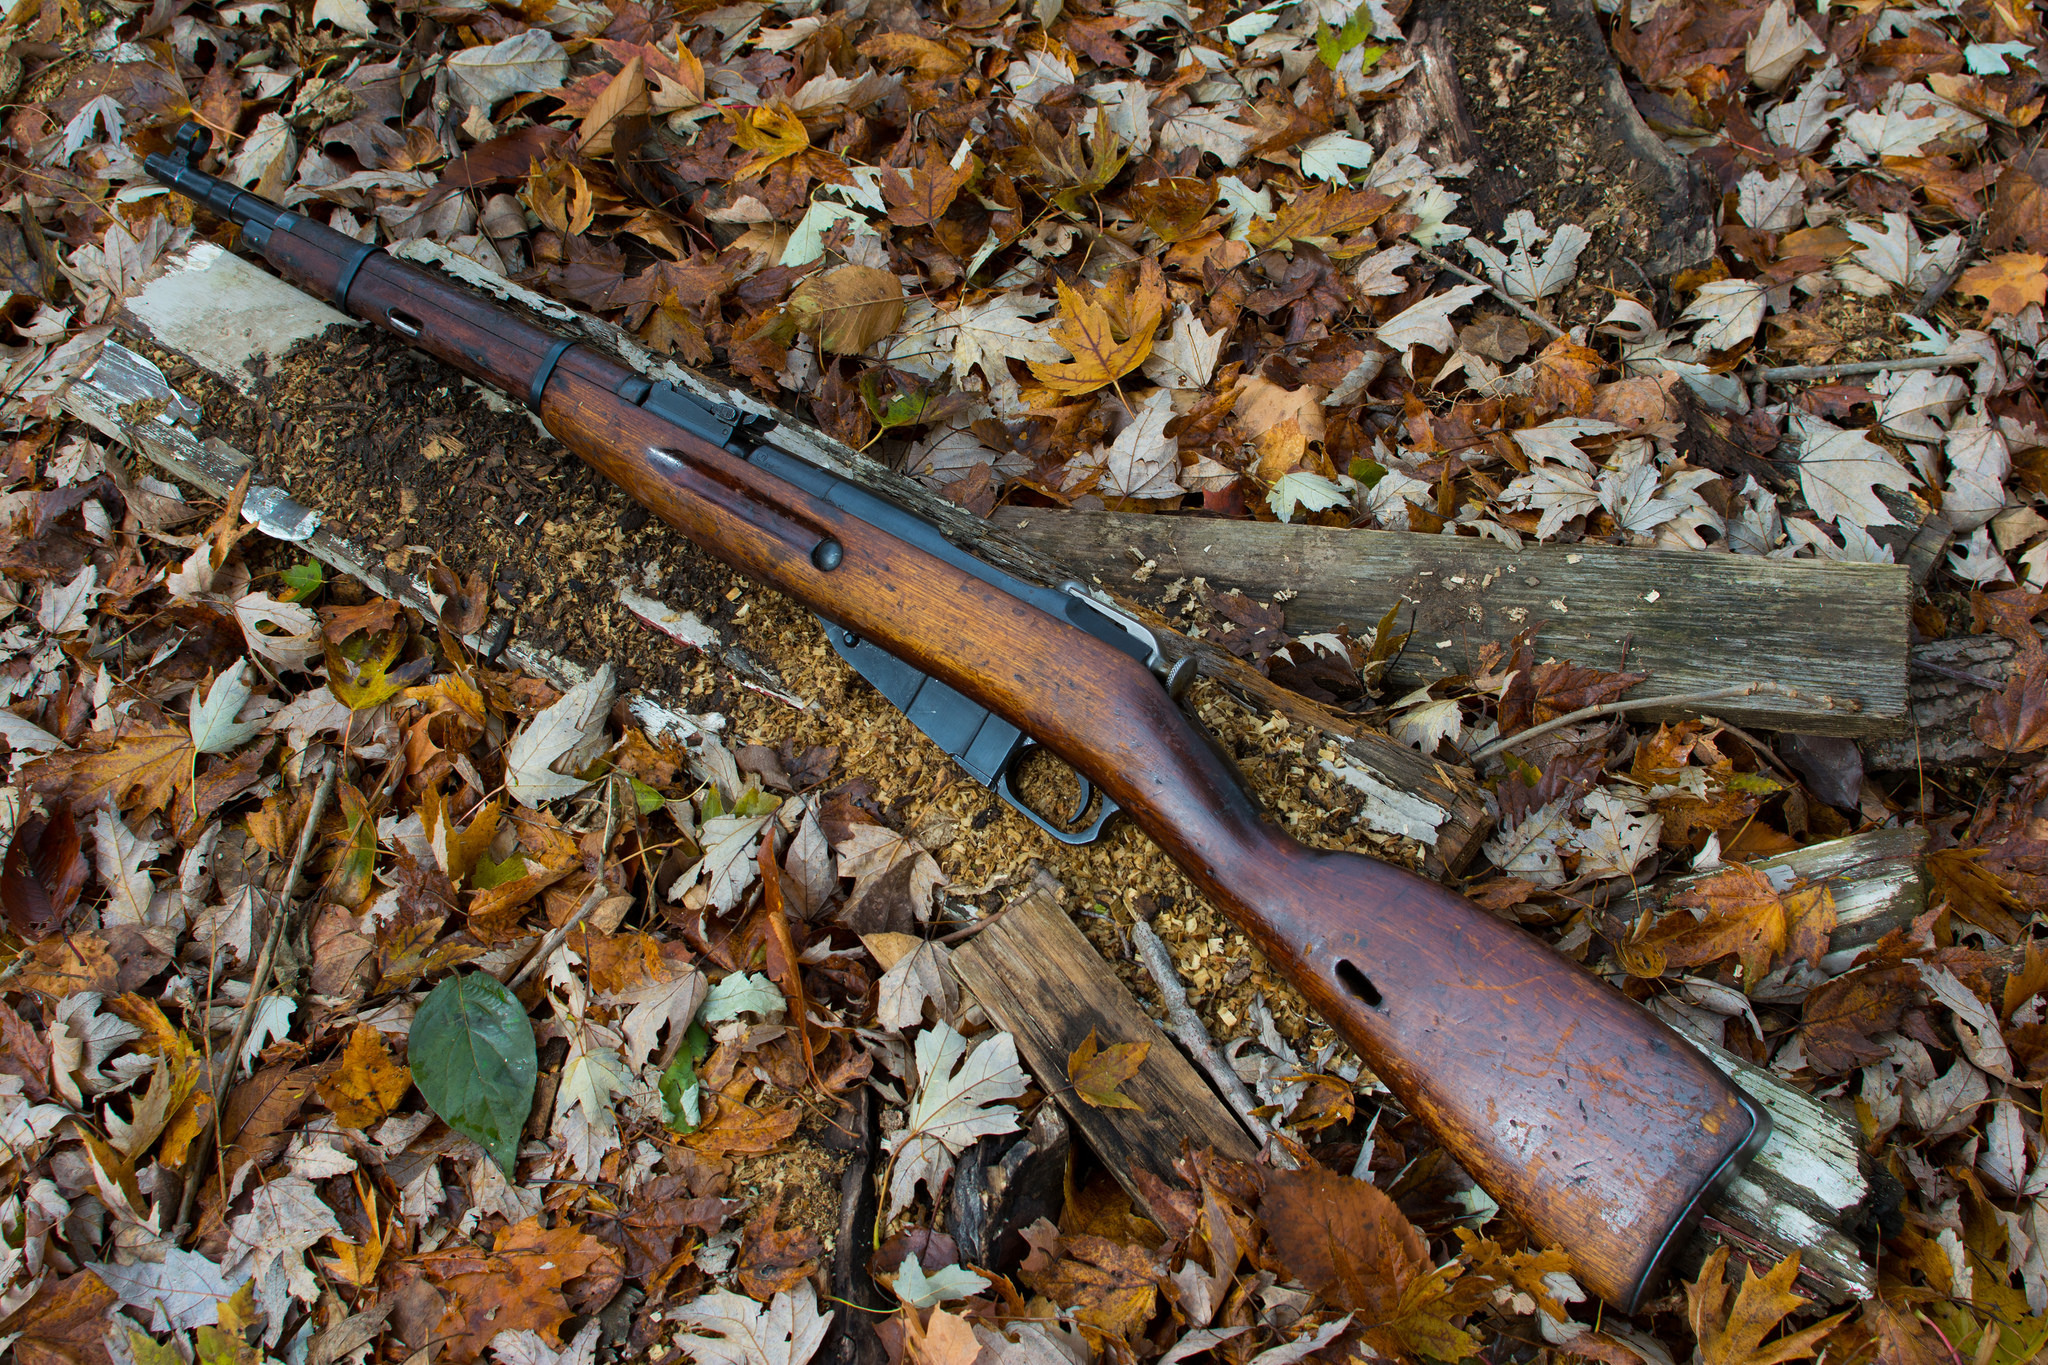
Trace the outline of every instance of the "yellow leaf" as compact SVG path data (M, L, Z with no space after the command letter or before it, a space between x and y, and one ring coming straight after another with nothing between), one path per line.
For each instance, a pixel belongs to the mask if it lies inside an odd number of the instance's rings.
M1957 280L1957 287L1964 292L1985 298L1991 311L2000 314L2017 314L2029 304L2048 304L2048 255L2013 252L1995 256L1964 271Z
M164 1131L159 1144L159 1160L165 1168L174 1170L182 1167L189 1153L190 1145L208 1125L212 1114L212 1097L205 1092L195 1090L173 1116Z
M406 632L401 628L370 637L361 660L350 659L341 646L330 640L324 646L328 671L328 687L335 697L354 710L370 709L397 695L405 685L405 680L389 677L406 640Z
M457 828L453 810L436 786L430 784L421 795L420 812L428 839L444 869L451 879L459 883L470 875L480 855L489 849L499 829L501 802L495 798L476 811L467 827Z
M760 174L780 161L801 154L811 147L810 137L800 118L786 105L768 105L755 108L743 117L728 110L726 115L734 124L733 142L738 146L758 155L738 171L737 179L748 179Z
M1687 1287L1689 1320L1698 1339L1702 1365L1776 1365L1813 1356L1823 1341L1847 1315L1841 1313L1799 1331L1764 1341L1793 1312L1811 1301L1790 1291L1799 1269L1799 1254L1794 1252L1760 1278L1745 1264L1743 1279L1732 1305L1727 1303L1728 1287L1723 1277L1730 1250L1724 1246L1711 1254L1698 1280Z
M316 1085L316 1092L342 1127L364 1129L390 1114L412 1084L409 1068L395 1060L376 1026L362 1023L356 1027L345 1046L339 1069Z
M1030 362L1034 376L1048 388L1064 395L1082 395L1112 383L1138 367L1152 351L1152 333L1160 321L1160 312L1149 312L1133 320L1133 329L1122 341L1117 340L1110 315L1100 302L1084 297L1062 281L1057 281L1059 314L1050 336L1074 356L1071 362Z
M1071 1054L1068 1063L1068 1074L1078 1096L1091 1107L1137 1110L1142 1108L1117 1088L1136 1074L1149 1051L1150 1042L1124 1043L1101 1050L1095 1029Z

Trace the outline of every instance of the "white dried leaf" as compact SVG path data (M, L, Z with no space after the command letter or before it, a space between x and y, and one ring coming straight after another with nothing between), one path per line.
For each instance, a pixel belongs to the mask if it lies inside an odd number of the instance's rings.
M566 78L569 54L547 29L534 27L493 44L465 49L449 56L446 69L449 92L460 110L479 106L488 111L499 102L515 94L546 91L561 88Z
M1698 319L1703 323L1694 334L1694 345L1707 352L1729 349L1752 339L1765 314L1770 283L1764 280L1725 279L1702 284L1692 304L1681 314L1680 321Z
M950 950L937 941L926 941L897 961L882 978L878 986L877 1019L883 1028L905 1032L921 1027L927 1000L933 1004L940 1019L951 1019L959 1004L959 994L950 959Z
M1416 747L1425 755L1433 755L1442 741L1448 740L1455 745L1462 741L1464 725L1461 706L1456 699L1430 700L1425 688L1421 703L1403 711L1397 710L1388 728L1396 739Z
M1942 512L1958 530L1974 530L2000 513L2006 505L2005 483L2011 472L2011 451L2002 429L1984 420L1981 414L1973 414L1948 429L1944 451L1949 473L1942 500Z
M1502 239L1509 249L1506 253L1475 238L1466 238L1465 247L1481 264L1486 276L1513 298L1531 302L1559 291L1576 275L1577 260L1592 240L1590 232L1577 224L1564 224L1552 235L1539 227L1532 213L1519 209L1507 216L1502 227ZM1534 252L1547 235L1551 237L1540 258Z
M635 1071L646 1065L658 1046L664 1027L678 1032L687 1028L705 998L707 988L704 976L687 965L675 977L600 995L603 1004L627 1011L618 1026L624 1042L623 1052L628 1063Z
M1954 136L1970 142L1981 140L1985 129L1983 120L1933 93L1926 85L1892 84L1874 109L1851 111L1843 121L1843 139L1835 148L1835 159L1846 165L1866 164L1888 157L1918 157L1928 145Z
M1146 377L1167 389L1204 389L1213 377L1226 336L1224 331L1209 332L1188 304L1177 305L1167 337L1156 345L1141 367Z
M232 605L245 640L252 652L288 670L305 671L322 655L321 622L314 612L298 604L279 601L261 592L251 592L237 599ZM264 630L267 625L277 633Z
M1094 486L1101 495L1127 499L1178 499L1185 491L1178 480L1179 464L1178 441L1165 435L1165 426L1175 418L1170 389L1156 388L1148 391L1133 418L1110 444L1075 458L1068 466L1066 487L1075 487L1091 474L1101 472Z
M232 1220L224 1262L229 1275L265 1281L279 1275L292 1296L307 1304L318 1300L320 1283L303 1261L304 1252L328 1237L350 1242L329 1205L322 1199L316 1186L301 1176L291 1175L251 1184L251 1209Z
M1977 586L1987 586L1994 583L2014 581L2011 569L1992 540L1988 528L1980 526L1952 550L1946 566L1959 577Z
M98 567L89 562L68 582L60 584L53 580L45 584L40 595L36 620L47 632L59 635L84 630L89 623L87 614L99 598L109 591L98 586Z
M1645 812L1612 791L1602 788L1589 793L1580 804L1591 820L1588 828L1573 835L1570 842L1579 854L1578 872L1582 876L1628 876L1656 850L1662 826L1662 816L1653 812Z
M928 1309L943 1303L970 1297L990 1287L991 1281L957 1264L948 1265L928 1274L923 1269L919 1257L913 1254L904 1259L891 1287L892 1291L900 1301L913 1308Z
M163 842L138 836L125 824L117 810L104 804L94 813L94 867L109 893L108 903L101 911L103 924L140 925L150 922L148 914L155 887L146 867L160 856L166 846Z
M120 142L124 129L124 115L121 105L112 95L102 94L84 104L65 126L59 159L66 162L93 140L95 126L103 130L105 143L111 144Z
M252 689L246 679L249 666L247 659L238 659L232 667L218 677L202 698L199 688L192 695L190 731L194 748L200 754L218 754L233 750L263 730L264 721L240 722L237 718L250 697Z
M1775 180L1767 178L1759 170L1750 169L1737 184L1737 211L1743 222L1753 229L1764 232L1783 232L1799 226L1805 220L1805 185L1798 173L1788 171L1780 174Z
M680 1343L699 1365L806 1365L824 1341L833 1313L817 1314L815 1291L807 1279L791 1291L778 1292L767 1306L726 1290L716 1290L669 1311L668 1318L687 1327Z
M1215 156L1224 167L1231 168L1241 164L1260 135L1257 127L1233 121L1229 112L1220 107L1196 107L1167 119L1158 131L1156 140L1159 153L1168 157L1188 147L1195 147Z
M575 769L588 766L601 751L606 719L615 696L614 672L609 661L532 720L512 741L506 752L506 791L522 804L532 809L583 790L589 780L572 775ZM565 762L573 770L566 774L555 769Z
M1371 167L1375 157L1375 151L1371 144L1340 132L1330 132L1317 137L1301 145L1298 152L1302 174L1308 177L1341 184L1349 184L1348 168L1363 170Z
M1450 316L1488 291L1484 285L1463 285L1423 299L1381 324L1374 334L1381 343L1398 352L1404 352L1416 345L1425 345L1435 350L1449 352L1455 344L1456 333L1450 322Z
M216 1323L220 1307L238 1291L245 1279L230 1279L217 1264L200 1254L170 1246L160 1262L139 1261L133 1264L87 1263L87 1268L116 1293L124 1307L148 1311L151 1331L162 1333Z
M941 1195L957 1154L984 1136L1014 1131L1020 1126L1017 1110L1006 1102L1028 1089L1028 1080L1020 1064L1014 1038L1006 1032L985 1036L969 1054L965 1037L943 1022L918 1034L915 1053L919 1086L903 1127L885 1142L893 1156L888 1215L892 1218L911 1201L920 1182L926 1183L935 1199Z
M588 1179L597 1174L605 1155L619 1146L619 1134L611 1097L629 1086L631 1077L615 1051L608 1047L591 1045L581 1039L563 1068L556 1093L551 1132L579 1178Z
M1551 886L1562 885L1567 879L1562 863L1562 847L1577 833L1569 818L1570 799L1562 796L1529 813L1520 823L1488 840L1483 850L1488 859L1504 873L1541 885Z
M1745 48L1745 64L1752 81L1763 90L1777 90L1808 55L1826 52L1826 47L1805 20L1794 13L1788 0L1773 0Z
M764 1020L780 1017L787 1011L787 1001L783 994L765 974L732 972L711 987L699 1014L704 1023L714 1023L734 1019L743 1013L751 1013Z
M1904 491L1911 484L1908 473L1888 451L1871 440L1865 431L1841 428L1795 409L1790 415L1792 434L1797 442L1801 489L1808 506L1825 521L1846 520L1863 527L1896 524L1896 519L1877 494L1878 487Z
M1349 504L1350 496L1344 488L1326 477L1309 471L1295 470L1284 475L1274 483L1267 496L1268 507L1281 522L1289 522L1296 508L1305 508L1311 513Z

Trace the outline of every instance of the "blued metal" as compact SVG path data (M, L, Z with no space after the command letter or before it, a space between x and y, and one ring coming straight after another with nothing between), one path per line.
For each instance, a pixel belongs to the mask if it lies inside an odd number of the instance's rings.
M563 339L551 346L536 370L528 388L527 403L530 410L538 411L547 384L564 354L576 344L573 340Z

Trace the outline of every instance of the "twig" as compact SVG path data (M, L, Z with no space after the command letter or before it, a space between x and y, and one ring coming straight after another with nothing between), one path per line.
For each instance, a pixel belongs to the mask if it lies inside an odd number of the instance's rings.
M1909 664L1912 669L1994 691L2003 691L2005 685L1965 671L1919 659L1912 659Z
M301 831L263 947L258 957L247 996L225 1057L225 1075L216 1089L223 1100L241 1071L240 1054L253 1025L257 1009L267 987L286 922L292 917L296 889L318 827L331 798L339 772L339 758L329 758ZM213 1110L214 1122L202 1128L189 1164L190 1174L181 1193L179 1209L170 1239L174 1245L181 1242L188 1228L201 1173L217 1145L220 1108L218 1099Z
M560 926L550 931L514 977L506 983L507 989L515 993L539 970L570 933L580 926L604 899L607 890L603 874L603 865L616 831L617 809L613 787L607 780L606 791L606 820L604 838L599 852L597 876L591 888L573 914Z
M1519 301L1511 297L1499 286L1458 266L1446 259L1425 249L1417 248L1418 255L1441 269L1446 270L1488 290L1518 314L1547 332L1555 339L1566 335L1564 331Z
M1797 689L1767 681L1760 681L1740 685L1691 693L1639 698L1588 706L1495 741L1469 756L1475 764L1536 737L1585 720L1653 707L1697 709L1699 703L1732 699L1764 692L1807 701L1815 700ZM1861 711L1861 703L1825 697L1817 699L1823 709Z
M1779 382L1813 380L1835 376L1866 375L1898 370L1923 370L1944 368L1954 365L1975 365L1983 363L1983 355L1949 353L1938 356L1916 356L1885 360L1847 362L1836 364L1753 368L1742 373L1746 381Z
M1179 974L1162 940L1147 922L1134 920L1130 934L1138 955L1160 991L1171 1031L1219 1090L1223 1098L1276 1164L1291 1169L1297 1164L1266 1123L1254 1113L1258 1103L1209 1033L1188 1002Z

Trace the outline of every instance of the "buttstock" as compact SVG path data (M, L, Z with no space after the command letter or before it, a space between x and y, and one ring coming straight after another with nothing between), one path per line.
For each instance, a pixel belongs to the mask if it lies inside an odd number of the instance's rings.
M1648 1293L1703 1206L1768 1135L1768 1117L1695 1049L1625 997L1535 940L1432 882L1358 855L1313 851L1277 838L1266 854L1227 873L1217 891L1317 1007L1469 1172L1540 1239L1569 1249L1583 1285L1629 1311Z

